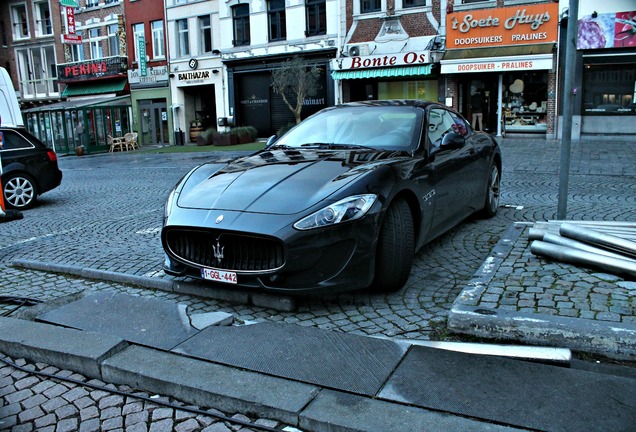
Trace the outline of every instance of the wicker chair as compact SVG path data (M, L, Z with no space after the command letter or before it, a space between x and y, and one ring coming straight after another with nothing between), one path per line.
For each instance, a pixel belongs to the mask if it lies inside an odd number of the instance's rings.
M128 147L123 137L117 137L113 138L111 135L107 135L107 139L109 146L109 152L111 153L115 150L123 151L125 147L127 149Z
M129 132L124 135L124 139L127 150L134 150L140 147L137 140L138 136L138 132Z

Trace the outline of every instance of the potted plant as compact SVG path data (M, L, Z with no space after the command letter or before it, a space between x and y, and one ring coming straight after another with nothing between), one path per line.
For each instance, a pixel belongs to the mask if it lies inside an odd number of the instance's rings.
M258 133L256 128L252 126L244 126L240 127L234 128L238 137L238 142L241 144L254 142L256 139Z
M216 130L212 128L208 128L203 132L196 138L196 144L199 146L203 146L212 145L214 144L213 140L214 138L213 137L216 132Z

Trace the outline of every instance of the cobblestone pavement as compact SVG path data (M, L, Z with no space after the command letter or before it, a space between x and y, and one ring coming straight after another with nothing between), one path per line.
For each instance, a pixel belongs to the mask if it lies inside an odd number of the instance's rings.
M220 154L153 154L131 153L61 158L60 165L64 172L63 186L44 195L39 206L26 212L23 220L0 224L0 295L27 297L47 302L68 300L69 296L104 290L164 298L188 305L192 312L222 311L232 313L240 321L278 321L366 335L425 339L447 338L446 317L453 302L511 223L555 219L558 198L559 146L554 141L509 139L501 143L504 159L501 207L497 216L488 220L470 219L418 251L410 279L403 290L389 294L352 293L335 296L306 297L299 302L297 310L288 312L133 287L115 283L85 279L11 267L11 261L26 259L168 279L161 270L162 253L159 238L163 202L172 186L194 165ZM603 287L604 282L615 288L619 282L604 275L538 259L528 253L527 242L520 242L504 267L509 269L505 280L497 280L481 300L490 306L528 310L543 313L634 323L634 290L628 285L611 293ZM636 143L600 142L574 142L573 146L567 218L611 221L636 219ZM35 420L52 414L43 408L44 399L6 399L26 389L38 395L31 387L49 385L49 379L21 389L15 385L28 377L2 366L0 377L0 393L4 399L1 414L20 408L22 413L37 407L43 415L30 418L16 414L16 430L36 430ZM0 312L12 316L26 310L13 304L0 304ZM140 429L155 427L152 421L155 409L144 406L146 421ZM68 417L56 416L56 422L74 419L79 426L83 408L74 405L78 412ZM527 284L535 286L542 292L524 291ZM590 284L601 289L597 292L584 292ZM195 428L178 430L200 430L211 425L200 424ZM98 400L92 406L104 414ZM177 426L177 414L172 415L173 426ZM550 289L549 295L542 295L544 288ZM126 416L119 417L125 426ZM517 285L524 288L507 290Z

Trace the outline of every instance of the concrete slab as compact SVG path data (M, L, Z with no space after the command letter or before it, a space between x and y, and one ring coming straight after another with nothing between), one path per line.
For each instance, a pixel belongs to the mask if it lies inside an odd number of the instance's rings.
M186 310L187 306L171 301L153 298L134 296L112 292L98 292L38 316L39 320L69 327L118 336L128 341L152 347L168 350L196 334L198 330L191 326Z
M378 396L384 399L473 418L535 430L568 431L596 430L601 431L629 431L636 423L636 412L633 408L636 397L636 379L595 373L555 366L488 356L482 356L421 347L413 347Z
M0 317L0 352L15 358L23 358L36 362L46 363L62 369L69 369L91 378L102 379L100 365L102 360L126 348L128 344L119 337L55 326L47 324L11 318Z
M174 351L193 357L326 387L371 396L375 395L399 363L408 348L408 344L402 344L392 341L289 324L269 323L261 323L252 325L233 327L208 327L195 336L176 347Z
M316 395L320 389L314 386L255 373L139 346L134 345L103 362L102 371L105 381L123 384L153 392L170 395L180 400L200 406L212 407L225 412L253 413L259 416L275 419L295 426L298 421L298 414Z
M228 326L232 324L234 320L234 316L231 314L218 311L220 312L214 312L194 314L190 314L190 321L192 326L197 329L201 330L209 326L215 325Z
M316 432L367 432L390 431L411 432L434 431L493 432L511 432L518 429L482 422L416 407L388 402L335 391L323 390L300 415L299 427L305 430L310 430Z

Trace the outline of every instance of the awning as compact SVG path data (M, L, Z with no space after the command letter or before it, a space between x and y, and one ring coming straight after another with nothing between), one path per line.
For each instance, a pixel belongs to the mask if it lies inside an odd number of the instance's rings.
M378 78L413 76L424 75L430 75L432 70L432 64L425 65L408 66L355 70L341 70L333 71L331 75L334 80L353 79Z
M115 93L123 91L128 81L122 78L121 80L102 81L94 83L76 84L68 83L62 93L62 97L82 96L109 93Z
M126 96L112 97L101 97L78 99L63 101L51 104L34 107L21 111L24 113L31 113L53 111L72 110L81 108L102 107L112 107L131 106L131 95L124 95Z

